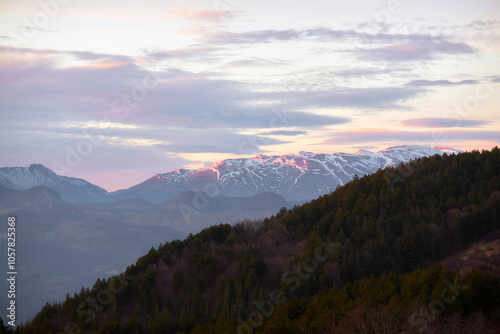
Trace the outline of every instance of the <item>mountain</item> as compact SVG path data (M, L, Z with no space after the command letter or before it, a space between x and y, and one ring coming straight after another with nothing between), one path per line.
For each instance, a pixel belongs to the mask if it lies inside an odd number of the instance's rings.
M95 207L66 202L57 192L44 186L36 186L24 191L13 190L0 186L0 221L7 221L8 217L15 216L17 221L16 232L18 239L16 246L16 257L19 274L17 284L16 302L23 306L17 310L17 318L20 322L32 317L47 301L63 300L66 293L77 291L83 285L119 272L149 249L163 242L175 239L183 239L187 234L175 230L165 225L148 226L128 223L136 216L138 221L142 212L132 210L156 205L142 201L109 203L109 207L103 207L101 202ZM0 234L0 247L7 247L7 230L5 227ZM8 291L7 280L0 280L1 291ZM1 257L0 266L7 268L7 257ZM122 209L125 204L129 204L127 210Z
M158 174L143 182L128 189L118 191L113 194L120 198L142 198L155 202L162 202L172 198L186 191L203 191L214 196L220 194L228 196L252 196L260 193L269 192L277 193L290 201L307 201L330 192L352 180L355 175L361 176L373 173L382 168L399 165L421 157L446 153L458 153L462 151L443 146L431 148L419 146L396 146L377 152L362 150L354 154L341 153L329 154L316 154L309 152L279 156L270 156L262 155L252 158L232 159L224 160L204 168L193 170L179 169L168 173Z
M168 226L180 232L187 234L192 233L196 233L210 226L222 223L227 223L231 224L243 221L262 219L276 214L281 208L285 207L289 208L293 207L296 203L287 201L281 196L271 192L262 193L249 197L231 197L220 195L213 197L209 197L203 192L187 191L171 199L146 210L139 212L133 217L129 218L129 222L136 224L164 226Z
M32 321L18 331L22 333L58 333L64 330L82 333L250 333L261 334L284 333L500 333L500 289L497 240L500 234L500 148L491 151L473 152L454 155L423 157L402 169L390 167L354 180L331 193L258 222L211 226L182 240L173 240L151 250L122 273L107 280L97 280L90 289L82 289L61 303L47 304ZM190 201L203 194L190 192L183 195ZM262 201L276 201L275 194L267 194ZM208 212L218 208L215 200L212 207L205 202ZM389 181L401 175L395 188ZM443 262L452 264L458 272L443 266Z
M106 209L112 209L132 211L148 210L157 205L157 204L151 202L144 199L138 198L134 198L132 199L127 199L110 201L102 202L96 202L74 203L79 207L84 208L95 209L99 208Z
M279 156L270 156L262 155L252 158L228 159L197 170L180 169L170 172L156 175L137 185L111 193L82 179L58 175L43 165L33 164L28 167L0 167L0 186L16 190L26 190L35 186L45 186L57 192L68 202L103 202L120 200L141 199L160 204L187 191L203 191L211 197L222 195L233 197L250 197L261 193L274 192L289 201L304 202L328 193L352 180L355 175L361 176L373 173L382 168L398 165L420 157L446 153L458 153L463 152L446 146L427 147L406 145L393 147L377 152L361 150L355 154L340 153L330 154L317 154L309 152ZM145 207L147 202L133 204Z
M36 219L38 221L44 221L48 218L52 218L56 215L58 220L81 218L83 212L77 208L65 202L57 192L44 186L36 186L24 191L17 191L0 186L0 214L6 213L15 214L21 212L24 214L30 212L30 214L22 218Z
M6 167L0 168L0 186L21 191L37 186L44 186L53 190L60 194L65 201L76 202L87 202L102 201L110 197L109 193L104 189L90 183L82 179L58 175L48 168L40 164L33 164L28 167Z
M23 287L16 299L25 306L18 313L18 319L25 320L33 315L48 300L62 300L67 291L72 292L76 291L84 284L88 284L97 278L107 277L122 270L146 251L159 244L174 239L182 239L190 233L196 233L209 226L223 222L228 223L265 218L277 213L283 206L292 207L295 203L288 202L282 197L273 193L265 193L250 197L228 197L221 195L209 199L204 193L189 191L161 204L155 204L142 199L133 199L108 202L86 203L68 203L55 191L44 186L36 186L24 191L18 191L0 186L0 219L6 221L8 216L15 216L19 224L17 231L22 240L17 247L18 259L23 267L23 274L18 283ZM7 234L0 234L0 245L5 245ZM6 281L1 281L0 288L7 291ZM7 266L6 259L0 260L0 265Z

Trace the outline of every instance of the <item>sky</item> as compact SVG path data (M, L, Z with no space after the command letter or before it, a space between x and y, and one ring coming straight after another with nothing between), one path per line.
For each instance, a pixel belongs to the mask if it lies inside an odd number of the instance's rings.
M227 158L289 154L304 151L319 153L354 153L361 149L376 151L395 145L449 146L463 150L490 149L500 143L500 0L376 0L372 1L214 0L169 1L149 0L35 0L0 0L0 166L27 166L33 163L41 163L61 175L83 178L110 191L130 187L158 173L164 173L180 168L199 168Z

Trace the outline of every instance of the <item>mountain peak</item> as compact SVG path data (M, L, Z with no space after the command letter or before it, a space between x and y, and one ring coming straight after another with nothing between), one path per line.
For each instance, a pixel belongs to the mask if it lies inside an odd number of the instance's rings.
M26 169L30 172L41 172L45 174L53 176L54 175L56 175L52 170L41 164L32 164Z
M35 164L32 164L27 168L32 169L48 169L48 168L41 164L33 163Z

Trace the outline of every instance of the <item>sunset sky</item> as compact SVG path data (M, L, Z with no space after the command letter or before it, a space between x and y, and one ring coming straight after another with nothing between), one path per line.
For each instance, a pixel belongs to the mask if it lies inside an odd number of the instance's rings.
M378 150L397 145L410 144L427 146L446 145L464 150L489 149L500 144L500 0L421 0L347 1L315 0L311 1L213 0L172 1L50 0L32 1L0 0L0 166L27 166L32 163L40 163L63 175L83 178L110 191L135 185L156 174L180 168L198 168L223 159L310 151L316 153L355 152L361 149Z

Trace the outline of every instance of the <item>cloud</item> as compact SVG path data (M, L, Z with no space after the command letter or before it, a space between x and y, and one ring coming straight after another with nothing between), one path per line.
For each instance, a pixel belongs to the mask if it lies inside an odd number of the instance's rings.
M371 33L363 32L352 29L339 30L321 27L317 28L274 30L261 30L238 33L220 31L211 35L211 42L229 44L248 44L284 42L295 41L305 41L330 42L371 43L393 43L405 39L416 39L429 38L421 35L412 35L377 33Z
M428 80L414 80L406 84L406 86L418 87L433 86L449 86L464 85L468 85L477 84L480 82L477 80L464 80L457 82L452 82L448 80L434 80L436 81Z
M135 153L142 149L153 155L192 153L249 154L264 152L267 146L292 142L295 136L306 135L330 125L341 125L354 121L345 114L352 110L373 112L412 109L406 102L424 95L427 87L474 84L474 79L455 82L444 80L435 81L419 79L414 68L406 60L430 60L439 56L472 54L477 52L467 44L453 42L448 36L383 31L369 32L353 29L334 29L318 27L306 29L261 30L236 33L225 31L215 11L195 10L183 7L175 7L166 13L170 18L181 19L203 32L203 40L176 50L160 49L144 49L141 56L127 56L88 51L16 48L0 47L0 51L22 57L0 65L0 86L8 88L0 91L3 112L2 125L5 135L25 136L16 147L45 147L46 156L64 155L66 145L75 145L85 137L80 128L68 125L68 119L90 131L100 129L107 122L117 123L91 159L112 159L128 147ZM341 55L355 55L347 67L336 64L322 66L311 61L297 66L296 59L274 60L258 53L236 53L239 49L264 46L269 43L287 43L292 46L297 41L310 43ZM296 85L288 85L286 76L256 82L235 79L231 69L251 68L256 73L279 66L281 72L293 67ZM147 90L143 100L131 100L132 95L142 92L144 79L151 74L145 68L150 65L157 69L157 86ZM407 126L444 127L442 119L414 119L405 121ZM360 84L359 77L376 76L377 85ZM368 64L357 60L401 60L401 65L380 62ZM463 121L463 127L482 126L481 121ZM379 80L382 76L400 79L396 84L393 80ZM372 133L374 139L389 134ZM127 110L125 118L116 107ZM253 137L241 133L261 133ZM271 136L286 136L278 141ZM315 55L312 47L308 55Z
M213 80L202 74L192 73L178 69L170 69L158 74L157 86L150 90L143 89L143 83L150 73L134 63L111 66L58 67L51 56L59 52L45 50L40 58L36 58L29 62L13 62L0 67L0 85L10 88L0 92L5 112L1 122L4 135L14 132L25 137L24 141L8 140L19 146L26 142L25 147L37 147L37 143L44 143L47 147L44 151L47 157L59 155L69 144L74 147L90 133L104 131L105 137L103 144L107 149L128 146L163 152L194 153L212 152L234 154L263 152L266 146L287 143L264 135L250 137L239 133L243 129L282 128L292 127L315 128L349 122L349 118L324 115L317 115L297 110L285 110L285 101L276 102L277 99L286 99L284 93L264 93L252 91L251 86L228 80ZM142 89L148 94L141 101L131 100L131 96ZM118 106L127 109L127 113L116 113L112 106L115 101L119 101ZM75 53L79 57L101 59L98 55L91 53ZM108 63L99 61L93 65ZM103 129L112 130L110 134Z
M315 28L275 30L271 29L236 33L224 31L220 31L212 34L212 42L239 44L244 44L267 43L293 41L299 40L303 41L334 42L344 42L370 44L386 44L390 45L403 42L410 44L416 44L421 45L430 44L434 44L438 46L442 49L446 49L459 46L470 51L464 43L452 43L447 40L452 36L434 35L428 32L408 33L391 32L391 33L379 31L373 32L368 32L355 29L345 29L341 30L322 27Z
M297 92L291 95L290 99L294 104L305 108L310 106L326 108L343 107L359 109L379 110L384 109L408 109L399 103L415 98L424 93L422 90L397 87L381 87L359 88L335 87L328 91Z
M144 56L140 57L145 62L152 62L154 63L160 61L180 61L189 62L189 61L197 63L201 62L204 63L219 63L223 61L222 57L216 54L224 49L220 47L207 45L194 45L196 46L191 46L180 49L172 50L144 50Z
M261 134L264 135L271 135L288 136L292 136L303 135L309 133L306 131L301 131L283 130L279 130L277 131L273 131Z
M288 143L288 142L275 139L264 136L245 135L222 129L217 132L212 131L208 129L197 130L191 129L179 129L177 137L171 134L167 136L173 139L171 145L157 147L166 152L175 153L215 153L234 154L238 155L245 154L254 154L266 151L265 147L271 145L276 145ZM169 131L177 132L174 128Z
M445 128L468 127L477 127L489 124L490 123L486 121L476 120L470 120L447 118L420 118L418 119L412 119L401 121L406 126L420 127L441 128Z
M235 13L230 11L223 16L220 15L218 11L212 10L200 10L192 8L181 6L175 6L166 12L168 18L173 19L180 19L197 22L208 22L212 23L221 21L223 18L228 19L233 17Z
M22 29L26 31L36 30L37 31L42 32L59 33L60 33L60 31L47 29L42 28L38 27L30 26L19 26L16 28Z
M18 56L31 56L35 55L41 57L46 56L51 56L55 57L60 56L71 56L77 60L98 61L118 61L126 63L132 63L135 61L132 57L123 55L109 54L98 53L89 51L64 50L46 49L37 49L14 47L8 47L0 45L0 51Z
M349 69L334 70L330 72L331 75L346 78L368 77L381 75L388 74L393 74L399 72L407 72L411 71L411 68L407 67L394 68L394 67L389 68L379 67L381 68L372 67L358 66L360 67L347 68Z
M47 114L60 119L74 119L78 120L82 117L103 117L111 112L111 103L123 94L130 93L132 88L141 83L147 72L132 64L99 63L100 66L89 66L62 68L56 68L52 62L48 61L38 62L34 61L29 63L16 63L0 70L1 74L0 83L9 85L9 92L0 92L0 97L3 97L3 106L11 118L24 119L35 119L46 120Z
M246 67L258 67L279 66L283 66L288 65L283 61L279 61L254 57L249 57L249 58L232 61L227 63L220 67L221 68L225 68Z
M337 51L354 55L358 59L370 61L428 61L444 55L464 55L475 54L477 50L464 42L456 42L450 35L435 35L428 33L409 33L405 34L394 32L390 33L378 31L372 33L353 29L340 30L320 27L316 28L275 30L271 29L237 33L224 31L217 31L207 35L206 45L239 45L244 44L248 45L295 42L312 42L333 45L332 42L337 43Z
M287 143L267 136L279 135L292 137L331 125L351 123L350 117L341 117L335 114L335 108L378 110L394 108L402 109L401 103L420 95L423 91L418 87L389 87L355 88L333 86L329 88L305 85L287 88L270 85L263 90L256 90L253 85L233 80L212 79L208 73L194 73L178 68L172 68L156 73L158 80L156 88L146 91L147 95L140 101L130 101L131 96L143 89L143 81L151 74L130 58L89 52L45 50L39 51L23 49L25 53L34 52L40 55L29 62L7 64L0 68L0 84L10 89L0 93L6 113L3 118L3 127L21 131L33 141L42 141L52 148L48 156L60 154L68 144L74 145L85 137L80 128L63 126L69 120L85 126L90 131L101 128L98 123L115 122L119 124L105 141L106 147L122 147L132 143L134 147L162 153L197 153L252 154L264 151L266 146ZM54 58L61 55L70 55L80 60L89 60L89 66L60 67ZM277 128L281 130L250 137L240 134L247 130ZM331 115L310 113L313 108L331 109ZM127 110L126 118L112 107L115 101L118 106ZM137 128L126 127L132 124Z
M466 130L462 129L458 130L414 131L399 131L375 129L363 129L363 130L344 132L340 132L334 137L325 141L323 144L334 145L341 143L359 143L364 144L378 142L395 142L400 144L407 143L419 143L423 145L430 143L462 142L469 141L477 141L486 140L496 142L500 142L500 131L482 131Z
M167 126L181 126L189 128L267 128L278 122L277 110L284 110L285 105L289 110L285 120L294 126L318 127L349 122L348 118L311 114L299 110L307 106L307 92L302 92L298 100L288 100L288 93L278 92L262 92L254 91L251 86L236 81L211 79L205 74L192 73L177 69L170 69L161 73L157 73L159 81L154 89L146 91L142 85L150 73L134 63L116 63L109 61L104 61L85 66L59 68L52 59L42 58L26 63L12 63L0 68L0 83L9 87L8 99L5 91L0 93L5 98L3 108L9 111L10 120L44 120L47 112L58 119L87 120L98 120L102 118L116 118L118 109L127 109L127 122L136 122L140 124L163 124ZM328 102L326 95L334 95L334 92L316 93L312 105L325 105L355 103L357 97L351 96L350 101L342 101L341 97L345 97L356 93L338 92L338 102ZM142 91L139 95L146 94L139 102L130 102L131 96ZM82 55L78 53L79 57L94 57L93 53ZM30 95L30 99L22 98Z
M373 48L360 49L350 52L362 59L364 60L401 61L431 60L436 58L439 55L453 55L472 54L476 52L476 50L464 43L456 43L443 40L434 40L434 38L429 38L429 40L402 41L397 43Z
M180 6L175 6L166 11L166 15L169 20L184 21L190 26L188 27L184 27L176 30L185 36L188 36L197 40L201 41L205 39L205 37L214 31L217 31L226 25L229 21L234 19L238 12L231 10L224 11L214 10L203 10Z
M230 129L226 129L222 128L217 131L210 129L192 129L177 127L150 127L146 129L118 129L113 131L113 136L105 136L104 140L111 145L129 145L129 142L139 146L148 147L164 153L212 153L237 154L250 154L265 151L265 146L283 144L287 142L267 137L264 135L246 135L238 133Z

